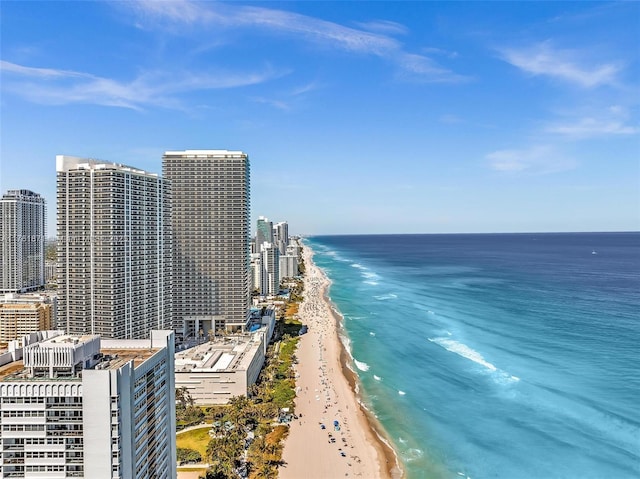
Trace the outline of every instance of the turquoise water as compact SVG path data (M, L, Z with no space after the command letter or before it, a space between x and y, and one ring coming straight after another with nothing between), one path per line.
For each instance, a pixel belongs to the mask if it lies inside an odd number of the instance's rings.
M400 454L409 478L640 478L640 233L610 234L432 235L392 235L313 237L304 240L315 252L314 260L332 279L330 297L343 316L352 354L363 388L364 400L379 419Z

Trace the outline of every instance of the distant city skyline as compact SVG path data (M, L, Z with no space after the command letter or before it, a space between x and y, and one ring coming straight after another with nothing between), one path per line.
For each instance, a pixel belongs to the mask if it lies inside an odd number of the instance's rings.
M0 65L0 190L27 189L43 195L48 205L47 234L55 235L55 155L70 155L118 162L161 174L163 151L210 148L246 151L251 157L252 230L259 215L287 221L293 234L439 233L640 230L640 52L637 42L640 25L639 2L282 2L235 3L147 1L122 2L2 2L2 50Z

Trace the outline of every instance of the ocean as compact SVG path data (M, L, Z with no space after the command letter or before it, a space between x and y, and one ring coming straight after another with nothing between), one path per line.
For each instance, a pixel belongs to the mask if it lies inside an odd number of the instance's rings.
M330 297L335 308L344 318L343 339L353 357L354 369L360 377L363 402L378 419L399 454L408 478L507 478L511 479L566 478L640 478L640 233L542 234L395 235L317 236L303 239L314 250L314 261L331 279Z

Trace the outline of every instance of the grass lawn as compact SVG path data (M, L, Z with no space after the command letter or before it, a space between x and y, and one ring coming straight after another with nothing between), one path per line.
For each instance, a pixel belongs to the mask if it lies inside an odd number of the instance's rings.
M210 425L185 432L178 433L176 437L176 446L180 448L186 448L195 450L199 452L205 462L207 445L211 439L209 435Z

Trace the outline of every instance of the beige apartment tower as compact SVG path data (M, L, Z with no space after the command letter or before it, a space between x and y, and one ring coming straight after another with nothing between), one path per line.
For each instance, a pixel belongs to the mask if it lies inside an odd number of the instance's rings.
M172 268L169 183L157 175L124 165L96 160L58 155L57 159L58 313L57 327L71 334L100 334L103 338L138 339L148 338L151 330L171 329L171 280Z
M220 330L244 330L250 314L250 168L248 155L240 151L216 150L187 150L183 151L167 151L163 157L163 176L171 182L172 198L173 257L174 271L173 285L174 327L178 336L186 340L206 336Z
M17 339L32 332L48 330L52 329L54 321L55 309L55 300L43 295L31 294L17 295L13 293L9 293L5 295L0 295L0 344L6 344L10 341Z

